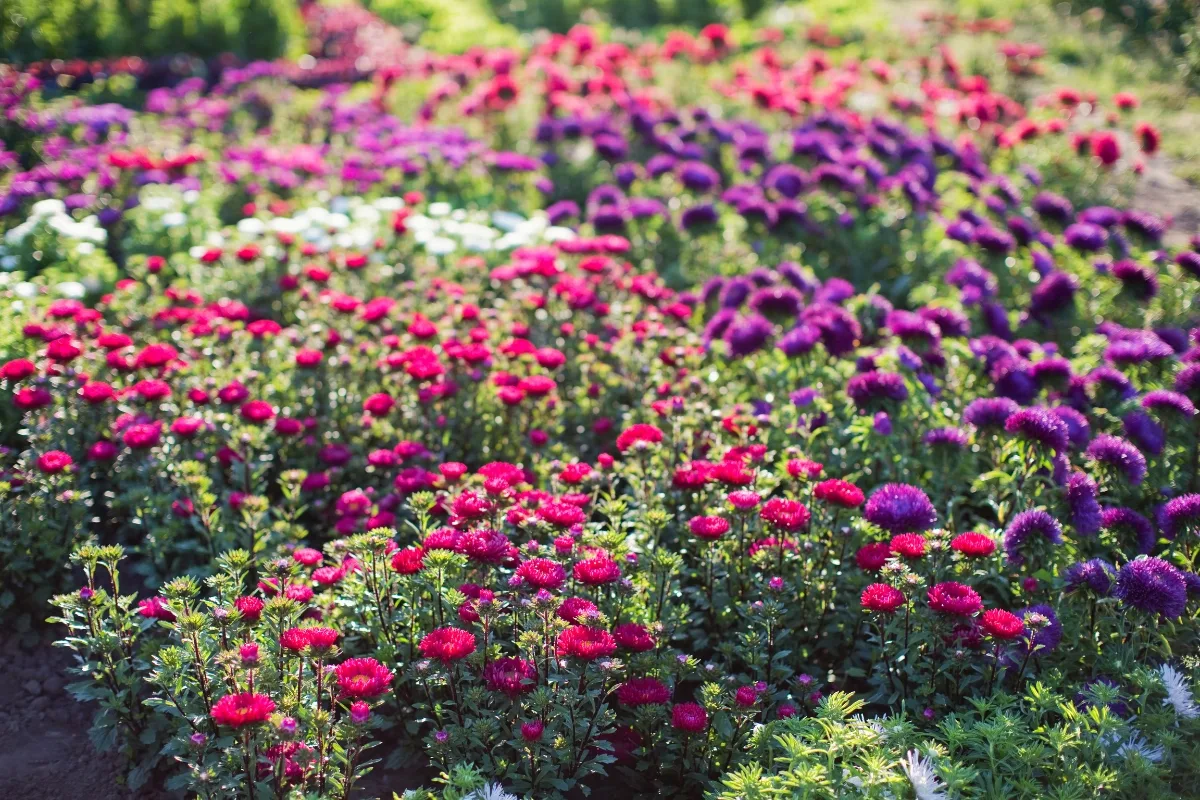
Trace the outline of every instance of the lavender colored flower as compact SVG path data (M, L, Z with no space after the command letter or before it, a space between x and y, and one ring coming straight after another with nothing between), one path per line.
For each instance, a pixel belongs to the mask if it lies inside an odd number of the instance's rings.
M685 161L677 167L677 173L681 182L689 189L698 192L708 192L720 186L720 176L714 168L702 161Z
M707 345L719 338L722 338L726 332L737 318L737 313L732 309L726 308L722 308L710 319L705 328L703 334L703 340Z
M901 376L893 373L873 371L852 376L847 383L846 392L858 409L863 410L882 402L903 402L908 396L908 391Z
M1009 561L1013 563L1023 563L1024 557L1020 552L1021 547L1034 535L1039 535L1050 543L1056 545L1062 543L1062 530L1058 522L1048 512L1038 509L1033 509L1021 513L1015 516L1003 534L1002 543Z
M1186 396L1194 402L1200 402L1200 363L1194 363L1187 366L1176 375L1174 386L1175 391Z
M1147 393L1141 401L1142 408L1159 413L1166 412L1186 418L1190 418L1196 414L1196 407L1186 396L1170 390L1155 390Z
M999 429L1004 427L1006 421L1021 408L1014 400L1003 397L980 398L973 401L964 409L963 417L966 422L979 429Z
M1083 222L1069 225L1064 233L1064 239L1068 246L1083 252L1097 252L1106 246L1108 239L1107 231L1103 228L1093 224Z
M803 305L803 298L797 290L789 286L770 286L758 290L750 297L749 306L760 313L769 316L793 318L799 314Z
M1067 480L1066 489L1067 502L1071 512L1073 526L1078 534L1091 535L1097 533L1101 526L1101 511L1098 501L1099 490L1095 481L1082 472L1073 472Z
M1116 571L1112 564L1100 558L1095 558L1087 561L1079 562L1068 567L1064 574L1067 591L1077 591L1086 589L1101 597L1105 597L1110 594Z
M774 332L774 327L770 321L758 314L754 314L736 319L726 331L723 337L728 348L729 355L733 357L742 357L750 354L763 347Z
M1166 229L1166 224L1158 217L1147 212L1136 210L1128 210L1122 215L1121 223L1127 230L1138 234L1152 242L1156 243L1160 241Z
M1145 477L1147 470L1146 460L1138 448L1126 440L1103 433L1091 442L1085 452L1088 459L1108 466L1122 473L1131 485L1139 485Z
M1124 507L1114 507L1104 509L1101 516L1101 528L1114 534L1131 533L1137 545L1139 553L1146 554L1153 550L1157 540L1153 526L1150 521L1140 514L1132 509Z
M1161 455L1165 447L1166 439L1166 434L1162 427L1149 415L1142 411L1133 411L1126 414L1122 421L1125 434L1131 440L1142 450L1156 456Z
M936 521L937 516L933 506L926 494L917 487L905 484L891 483L882 486L873 492L867 502L864 513L866 520L894 534L909 532L921 532L930 529Z
M1102 227L1103 228L1109 228L1119 224L1121 216L1120 212L1113 208L1108 206L1093 206L1081 212L1078 216L1079 222Z
M1072 375L1071 365L1067 359L1057 356L1050 356L1034 363L1030 369L1030 373L1040 386L1062 386L1069 382Z
M1058 416L1048 409L1039 407L1019 409L1005 421L1005 430L1057 451L1065 450L1070 442L1067 426Z
M1141 557L1123 565L1118 574L1114 595L1126 605L1150 614L1156 614L1169 619L1179 618L1185 612L1187 597L1187 584L1182 572L1166 561L1155 557Z
M1031 314L1038 317L1045 317L1056 313L1068 307L1073 303L1075 294L1079 287L1078 281L1074 276L1064 272L1056 271L1045 276L1033 289L1029 308Z
M1162 507L1158 516L1161 528L1166 537L1173 540L1181 532L1185 531L1200 532L1200 494L1184 494L1167 501Z
M1159 284L1158 279L1153 270L1130 260L1121 260L1112 265L1110 273L1122 283L1124 290L1140 300L1147 300L1157 295L1159 290Z
M822 341L827 351L833 356L840 356L855 350L862 336L862 330L860 324L848 310L828 302L816 302L801 311L801 320L817 327L821 332Z
M1063 633L1063 627L1053 608L1045 604L1036 604L1015 612L1026 624L1026 629L1033 630L1040 627L1031 637L1018 639L1017 651L1024 653L1032 651L1035 656L1042 656L1056 649L1061 641Z
M1176 255L1175 259L1175 263L1194 277L1200 278L1200 252L1190 251L1185 251Z
M965 449L969 442L968 434L959 428L951 427L944 427L927 431L923 438L924 443L933 447L940 446L953 450Z
M936 325L941 335L948 337L966 337L970 335L971 325L969 318L964 314L953 309L944 307L934 307L926 306L917 311L920 316Z
M1086 377L1086 382L1088 386L1092 387L1098 399L1106 404L1110 401L1114 404L1130 399L1135 396L1137 392L1131 381L1121 371L1109 366L1101 366L1091 371ZM1111 397L1103 397L1101 393L1108 393Z
M820 330L807 323L801 323L779 339L777 346L787 357L792 358L809 353L820 340Z
M890 418L886 412L880 411L875 414L873 420L873 429L876 434L883 436L890 436L893 431L893 427Z

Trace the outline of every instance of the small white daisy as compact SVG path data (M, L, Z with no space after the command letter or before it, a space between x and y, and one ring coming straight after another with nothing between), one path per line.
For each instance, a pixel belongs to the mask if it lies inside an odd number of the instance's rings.
M1200 709L1194 700L1190 686L1186 677L1167 664L1163 664L1160 668L1160 675L1167 692L1167 697L1163 705L1171 705L1178 716L1188 720L1200 717Z
M948 800L948 796L941 781L937 776L933 767L932 760L923 758L916 749L908 751L901 763L902 767L914 790L917 800Z
M1128 757L1135 754L1153 763L1159 763L1164 758L1164 748L1160 746L1151 746L1145 738L1136 732L1116 750L1119 757Z
M503 787L499 784L489 783L465 796L462 800L519 800L516 796L505 791Z

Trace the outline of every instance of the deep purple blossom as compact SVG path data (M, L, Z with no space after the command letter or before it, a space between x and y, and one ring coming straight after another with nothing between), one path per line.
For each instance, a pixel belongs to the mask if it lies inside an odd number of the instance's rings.
M963 413L963 419L969 424L979 429L998 429L1004 427L1006 421L1020 409L1019 405L1013 400L1004 397L990 398L974 399L966 408Z
M1124 507L1105 508L1101 515L1101 526L1103 530L1118 534L1131 533L1136 544L1139 553L1146 554L1153 550L1157 540L1152 523L1142 515L1132 509Z
M1131 485L1139 485L1146 476L1147 466L1145 458L1136 446L1126 440L1106 434L1102 434L1094 439L1086 449L1085 454L1088 459L1108 466L1121 473Z
M1059 452L1068 448L1069 436L1067 426L1058 416L1048 409L1039 407L1019 409L1005 421L1005 430Z
M1102 598L1109 595L1116 572L1112 564L1100 558L1094 558L1087 561L1079 562L1068 567L1064 574L1067 591L1078 591L1085 588Z
M1172 619L1182 616L1186 608L1187 594L1186 580L1180 570L1164 560L1154 557L1141 557L1125 564L1119 571L1113 594L1125 604L1144 612Z
M1002 538L1002 543L1009 561L1013 563L1022 563L1025 557L1019 552L1023 545L1034 535L1038 535L1050 543L1057 545L1062 543L1062 529L1058 522L1047 512L1039 509L1034 509L1017 514L1006 529Z
M867 502L864 512L865 518L870 522L894 534L910 532L921 532L930 529L936 521L937 516L933 506L928 497L920 488L906 484L890 483L882 486L873 492Z
M1093 479L1081 472L1073 472L1067 480L1066 491L1067 502L1071 512L1072 524L1078 534L1091 535L1097 533L1101 526L1101 511L1098 501L1099 488Z

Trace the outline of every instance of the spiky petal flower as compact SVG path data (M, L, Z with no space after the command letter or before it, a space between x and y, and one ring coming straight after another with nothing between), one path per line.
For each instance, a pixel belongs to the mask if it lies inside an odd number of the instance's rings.
M945 790L944 785L938 777L935 770L931 759L923 758L917 750L909 750L900 764L911 784L917 800L949 800L949 796Z
M978 593L970 587L956 582L942 582L928 589L928 598L930 606L933 610L950 615L968 617L978 612L982 606L982 601Z
M1062 530L1058 522L1049 514L1042 510L1035 509L1023 512L1015 516L1003 535L1003 545L1008 559L1014 563L1021 563L1025 558L1020 552L1021 547L1031 536L1040 535L1049 542L1056 545L1062 543Z
M447 664L460 660L474 652L476 648L476 643L474 635L467 631L452 627L444 627L430 632L423 637L419 644L420 651L425 657L435 659Z
M1028 440L1036 442L1055 451L1065 450L1070 442L1066 423L1048 409L1035 407L1020 409L1005 421L1005 430Z
M1097 498L1099 489L1095 481L1082 472L1073 472L1067 480L1066 492L1067 502L1071 512L1072 523L1077 533L1091 536L1099 531L1101 523L1101 511Z
M905 484L888 483L873 492L866 505L865 516L868 521L894 534L906 532L922 532L932 527L937 517L936 512L927 495L917 487Z
M1182 573L1170 563L1155 557L1143 557L1127 563L1120 569L1114 595L1127 605L1151 614L1157 614L1170 619L1179 618L1185 612L1187 596L1187 585Z
M1173 539L1182 531L1189 529L1195 530L1200 529L1200 494L1187 494L1171 499L1165 503L1158 517L1164 533L1168 538Z
M1186 719L1194 719L1200 716L1200 710L1195 701L1187 678L1168 664L1162 664L1159 669L1159 673L1167 693L1167 697L1163 704L1172 706L1177 716Z
M336 667L337 682L343 696L353 698L372 698L387 693L394 674L373 658L351 658Z
M1101 516L1101 526L1104 530L1127 531L1133 533L1140 554L1147 554L1153 550L1156 542L1156 537L1153 526L1150 521L1140 514L1132 509L1124 507L1105 508Z
M1107 465L1121 472L1132 486L1139 485L1145 477L1147 470L1146 460L1138 448L1126 440L1102 433L1093 440L1085 452L1087 458L1095 462Z
M276 706L268 695L245 692L247 693L229 694L219 699L212 707L212 719L217 724L236 729L266 721L275 710Z
M1099 558L1096 558L1076 563L1068 567L1064 575L1068 591L1076 591L1086 588L1100 597L1105 597L1110 594L1115 573L1115 569L1109 562Z

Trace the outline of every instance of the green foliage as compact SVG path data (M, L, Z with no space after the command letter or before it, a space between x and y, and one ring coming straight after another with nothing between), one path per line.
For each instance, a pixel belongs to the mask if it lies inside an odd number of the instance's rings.
M294 0L54 0L6 0L0 7L0 45L8 61L27 62L50 58L99 58L133 54L148 57L188 53L208 58L228 51L245 58L274 58L290 51L304 28Z

